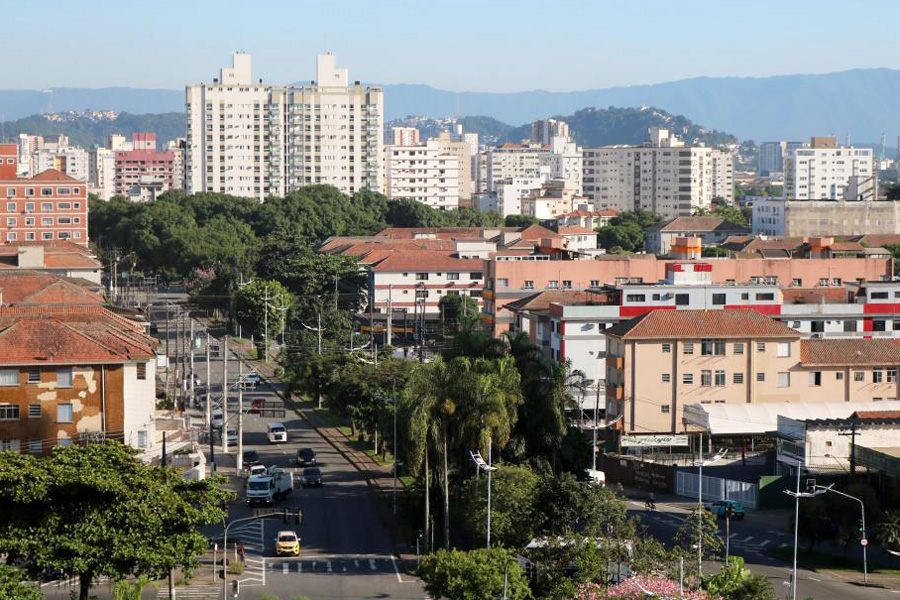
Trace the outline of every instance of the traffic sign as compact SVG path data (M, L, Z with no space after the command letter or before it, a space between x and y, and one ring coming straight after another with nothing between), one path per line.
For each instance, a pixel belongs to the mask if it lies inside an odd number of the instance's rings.
M862 538L860 541L860 545L864 547L865 547L868 545L868 541L866 538Z

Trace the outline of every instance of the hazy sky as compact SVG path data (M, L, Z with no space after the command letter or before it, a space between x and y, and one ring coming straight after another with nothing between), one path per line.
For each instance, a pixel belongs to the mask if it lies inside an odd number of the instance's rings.
M864 3L848 0L715 0L455 0L447 3L434 0L319 0L315 2L269 0L43 1L4 1L1 11L6 59L0 65L0 89L118 86L180 88L187 82L210 81L238 48L253 54L255 76L276 84L314 78L314 54L330 50L353 79L381 83L421 83L456 91L514 91L536 89L562 91L659 82L699 76L762 76L798 73L820 73L867 67L900 68L900 2L893 0Z

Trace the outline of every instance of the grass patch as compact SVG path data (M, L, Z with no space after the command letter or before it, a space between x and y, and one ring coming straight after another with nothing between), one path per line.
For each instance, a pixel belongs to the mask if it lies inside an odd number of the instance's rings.
M815 550L799 549L797 559L799 565L805 568L818 571L824 570L862 573L863 567L862 561L839 555L835 555ZM900 569L887 566L882 563L875 562L870 559L868 563L868 573L875 574L896 575L900 574ZM766 555L787 562L793 561L793 548L776 548L767 550Z
M341 427L341 423L338 417L332 413L329 409L325 408L313 408L313 412L324 421L331 427L339 428Z
M385 459L382 459L382 455L379 453L376 454L373 448L367 448L363 451L377 463L381 465L392 465L392 456L390 452L387 453Z
M244 572L244 564L241 560L237 560L229 562L228 567L228 572L233 575L242 575Z

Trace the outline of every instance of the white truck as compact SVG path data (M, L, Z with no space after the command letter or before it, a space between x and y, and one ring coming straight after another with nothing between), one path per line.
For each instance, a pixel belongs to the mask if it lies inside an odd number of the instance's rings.
M271 466L264 474L253 475L248 479L246 491L246 500L249 505L264 504L270 505L286 497L293 492L294 486L292 473Z

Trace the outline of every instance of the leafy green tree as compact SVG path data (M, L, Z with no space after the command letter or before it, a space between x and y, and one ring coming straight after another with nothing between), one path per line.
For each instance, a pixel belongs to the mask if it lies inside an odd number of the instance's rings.
M886 200L895 201L900 200L900 183L893 183L885 186L884 191Z
M505 227L523 227L540 224L540 220L533 216L527 215L506 215L504 222Z
M39 588L24 582L24 574L19 570L7 565L0 563L0 600L40 600L44 597Z
M699 209L693 213L696 216L714 216L720 218L729 223L746 227L749 227L749 215L736 206L719 203L714 203L711 209Z
M291 295L283 285L277 281L254 279L237 290L233 297L232 306L234 313L238 320L258 338L264 339L267 332L270 339L274 338L287 322L288 318L287 314L293 302Z
M217 478L189 482L171 470L147 465L136 458L136 451L117 442L110 441L86 446L56 447L51 455L40 458L14 453L0 453L0 503L5 508L0 513L0 552L23 559L35 577L44 569L56 568L79 578L79 599L86 600L92 580L102 574L116 580L141 575L158 578L178 567L189 570L197 565L197 556L207 549L207 540L198 527L222 521L226 514L219 507L233 495L221 489Z
M439 304L439 308L444 327L447 332L452 334L458 332L461 328L474 329L478 327L481 323L481 316L477 301L472 297L464 295L446 295L441 297Z
M493 544L510 548L522 547L534 537L537 518L536 509L536 497L540 479L528 466L500 465L492 473L491 539ZM476 540L484 540L486 536L486 517L487 477L471 477L466 483L464 494L466 501L466 523Z
M504 592L504 574L506 574L506 597L512 599L523 599L531 597L527 580L513 553L499 548L479 549L466 552L456 550L450 551L442 550L422 558L416 574L424 581L427 592L431 597L452 600L482 600L486 598L501 598Z
M695 508L685 519L676 531L674 542L685 558L685 570L692 570L696 568L697 548L698 540L702 542L702 551L704 560L717 558L724 548L724 544L719 534L719 529L716 517L709 510Z
M727 600L778 600L778 596L766 577L753 573L745 567L743 557L729 557L727 562L718 573L704 579L701 586L712 595Z
M599 234L598 239L600 246L608 250L618 248L630 252L636 252L643 248L645 236L643 231L662 222L662 217L649 211L638 210L636 211L627 211L610 220L610 224L596 230Z
M883 548L895 551L900 551L900 511L894 510L888 510L883 515L881 519L875 527L875 537Z

